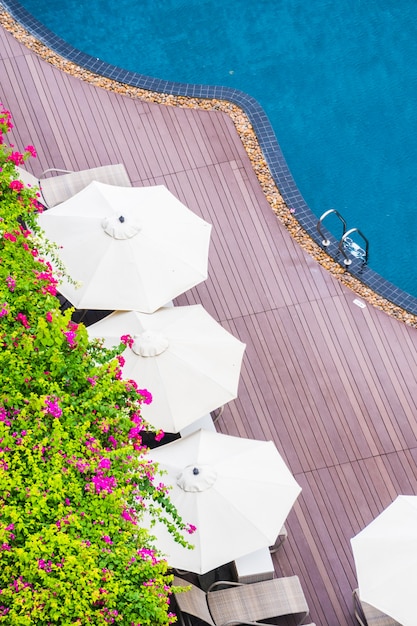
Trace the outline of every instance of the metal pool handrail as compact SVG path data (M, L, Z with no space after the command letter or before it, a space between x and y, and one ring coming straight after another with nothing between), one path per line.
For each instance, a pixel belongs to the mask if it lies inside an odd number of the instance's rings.
M322 214L317 223L317 229L322 238L321 244L327 248L330 244L330 240L326 238L324 234L321 229L321 225L323 220L329 215L333 213L339 218L343 225L343 229L342 238L345 234L347 225L345 220L338 211L334 209L331 209Z

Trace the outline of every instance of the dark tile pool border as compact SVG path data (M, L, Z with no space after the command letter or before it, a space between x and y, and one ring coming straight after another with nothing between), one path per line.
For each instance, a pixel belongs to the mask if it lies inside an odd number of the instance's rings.
M95 58L74 48L44 26L15 0L1 0L0 5L32 35L56 53L85 69L112 80L157 93L162 93L195 98L226 100L240 107L246 114L252 125L274 180L286 204L295 210L295 215L299 223L316 243L321 245L321 238L317 230L317 217L306 203L298 189L286 162L269 119L260 104L251 96L241 91L222 86L217 86L171 82L128 71ZM353 276L379 295L408 312L417 315L417 298L405 292L388 281L358 260L354 259L348 269ZM330 245L325 251L343 267L343 259L338 249L338 242L329 233Z

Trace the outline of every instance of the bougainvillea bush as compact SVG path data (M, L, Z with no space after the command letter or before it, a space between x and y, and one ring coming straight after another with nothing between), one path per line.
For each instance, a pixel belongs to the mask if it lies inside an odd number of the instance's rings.
M122 346L112 352L88 341L86 328L71 321L71 309L62 314L57 297L57 281L48 259L53 259L54 250L42 236L36 222L36 213L42 209L37 200L37 190L24 187L15 168L36 155L34 147L28 145L22 154L6 143L6 134L12 127L10 113L0 106L0 541L0 624L19 625L47 624L153 626L171 624L176 620L169 607L171 577L166 561L159 556L147 532L140 524L143 508L165 520L177 541L187 545L182 532L190 529L177 515L165 487L154 480L155 470L142 443L141 432L149 426L143 423L140 413L141 404L151 401L150 393L121 378Z

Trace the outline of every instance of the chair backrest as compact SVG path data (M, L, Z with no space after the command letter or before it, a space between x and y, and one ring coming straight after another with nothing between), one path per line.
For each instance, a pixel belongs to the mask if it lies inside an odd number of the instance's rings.
M63 202L82 190L93 181L96 181L113 185L127 187L131 187L132 185L126 170L123 164L116 164L114 165L108 165L76 172L67 172L64 170L57 170L53 168L42 173L40 177L39 184L44 202L47 207L51 208ZM47 172L55 172L60 174L48 177L44 177Z
M173 585L176 587L190 587L189 589L175 594L175 599L178 607L181 613L185 613L201 620L206 624L210 626L216 626L215 622L212 619L207 603L206 593L194 585L178 577L174 577Z
M392 618L371 605L360 600L358 588L353 591L354 605L354 614L360 626L401 626L401 624Z

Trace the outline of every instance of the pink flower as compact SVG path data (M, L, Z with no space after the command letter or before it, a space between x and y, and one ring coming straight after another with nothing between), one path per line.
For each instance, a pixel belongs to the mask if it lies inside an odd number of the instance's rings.
M15 287L16 285L16 281L13 277L9 275L6 279L6 283L9 290L9 291L14 292Z
M30 145L29 145L25 147L25 151L30 153L30 155L34 158L36 158L37 154L35 149L34 146Z
M192 524L188 524L188 525L185 530L190 534L193 534L196 530L196 526Z
M18 193L21 192L24 187L23 183L19 180L12 180L9 185L9 188Z
M6 133L7 132L13 128L13 125L11 121L11 112L3 108L0 112L0 124L5 125L7 129ZM0 107L4 107L2 103L0 103Z
M68 330L64 333L70 346L73 347L76 345L76 333L79 325L71 321L67 323L67 325Z
M16 151L14 152L12 152L7 158L7 160L12 161L16 166L23 165L24 163L24 159L22 154Z
M99 464L99 468L108 469L110 469L111 465L111 460L103 457L102 459L101 457Z
M133 509L124 509L121 515L123 519L130 522L135 525L136 525L135 517L135 513Z
M113 476L103 476L102 474L98 474L92 477L92 482L94 486L96 492L99 493L103 492L112 493L114 489L117 485L116 480Z
M142 424L142 419L140 414L138 413L134 413L130 418L132 422L137 424L138 426Z
M52 322L53 319L52 314L51 312L47 312L45 318L46 316L46 321L48 322Z
M62 414L62 409L60 408L57 400L53 398L50 397L45 400L46 410L45 408L46 413L51 415L56 418L60 418Z
M18 315L16 317L16 321L17 321L21 322L23 326L27 329L31 328L30 327L30 323L29 325L26 315L22 314L23 313L18 313Z
M155 554L153 550L145 548L142 548L137 550L137 554L144 560L146 560L150 559L152 563L153 564L154 564L158 563L158 559L155 556ZM148 582L152 583L152 580Z
M111 539L108 535L104 535L101 538L105 543L109 544L113 544L112 540Z
M7 303L3 303L1 306L2 308L0 310L0 318L6 316L9 312L7 308Z
M34 198L30 198L29 201L31 205L35 208L38 213L42 213L44 209L42 205L35 199ZM35 194L37 195L35 196L40 197L40 194L38 193Z
M4 239L7 239L11 241L12 242L16 242L16 236L10 233L4 233L3 236Z
M131 348L134 342L133 337L130 335L122 335L120 339L122 343L130 347Z
M92 377L88 377L87 380L93 387L96 385L98 376L94 376Z
M39 559L38 562L38 568L41 569L45 570L47 572L51 572L52 568L52 563L50 560L46 561L43 559Z
M165 435L164 431L162 429L158 431L155 436L155 441L159 442L160 441L162 440Z
M44 281L48 284L41 286L41 293L46 294L56 295L58 282L55 278L50 271L44 271L42 272L35 272L36 279L40 281Z
M140 437L140 432L141 434L142 429L140 426L136 426L136 427L131 428L128 435L130 439L134 439Z
M76 334L73 330L64 332L64 334L70 347L72 348L75 347L76 343L75 337L76 339Z
M152 394L146 389L139 389L138 392L142 397L142 401L143 403L148 405L149 404L152 402Z
M138 386L135 380L131 379L127 380L129 381L126 381L126 388L129 392L132 387L138 394Z

